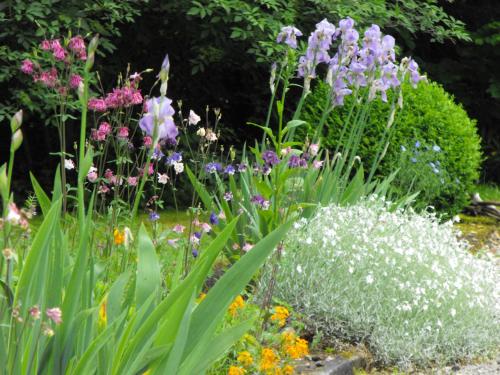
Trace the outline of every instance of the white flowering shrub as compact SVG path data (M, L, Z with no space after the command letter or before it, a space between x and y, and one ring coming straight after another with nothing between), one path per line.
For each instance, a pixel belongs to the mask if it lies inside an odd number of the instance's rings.
M466 243L458 240L451 223L440 224L435 217L400 211L390 212L386 204L373 197L354 206L348 207L331 206L323 208L310 220L300 220L289 234L276 275L275 296L286 301L305 315L309 327L325 334L366 342L378 360L385 364L395 364L407 368L413 365L423 366L445 363L488 353L497 349L500 342L498 268L490 259L480 259L468 253ZM271 270L264 273L262 290L269 282Z

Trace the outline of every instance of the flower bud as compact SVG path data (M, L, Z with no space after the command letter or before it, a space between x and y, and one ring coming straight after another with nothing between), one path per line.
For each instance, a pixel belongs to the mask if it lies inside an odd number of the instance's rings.
M88 55L86 63L85 68L86 71L90 71L93 66L95 58L95 53L97 49L98 44L99 36L97 33L92 39L89 44L88 49Z
M81 101L83 99L84 93L84 85L83 81L79 83L77 90L78 97Z
M18 129L19 129L22 123L23 116L23 112L24 111L20 110L12 117L10 125L12 133L13 133Z
M20 128L13 133L11 140L11 152L13 152L17 150L20 146L22 143L23 137Z

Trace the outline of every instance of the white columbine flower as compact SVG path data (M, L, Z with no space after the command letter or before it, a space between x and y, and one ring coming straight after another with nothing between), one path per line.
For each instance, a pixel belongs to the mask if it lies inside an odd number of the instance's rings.
M160 174L159 172L158 177L158 183L163 184L163 185L167 184L167 183L169 179L168 175L166 173L164 174Z
M181 162L175 162L173 166L174 166L174 171L175 169L176 174L179 174L183 172L184 170L184 164Z
M188 121L189 125L197 125L201 119L193 110L190 110L189 115Z
M73 170L75 167L75 166L74 162L70 159L65 159L64 163L65 167L65 169L69 170Z

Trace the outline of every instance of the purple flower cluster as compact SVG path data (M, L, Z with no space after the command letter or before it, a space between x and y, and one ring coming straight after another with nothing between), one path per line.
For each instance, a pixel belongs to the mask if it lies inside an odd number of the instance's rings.
M261 209L265 210L269 209L270 203L269 201L265 199L262 195L254 195L251 199L251 203L255 204L256 205Z
M279 163L280 159L279 161L278 155L273 151L271 150L267 150L262 153L262 159L266 165L267 166L273 166Z
M316 78L316 67L322 63L328 64L328 71L326 79L332 90L332 99L335 106L343 105L344 98L353 92L353 88L364 87L369 87L369 100L373 100L378 93L383 101L387 101L387 90L400 86L401 82L407 73L414 85L425 78L418 73L418 65L414 60L406 58L398 65L395 55L395 39L389 35L383 35L378 25L373 25L367 29L361 40L359 32L354 28L355 22L350 18L341 19L337 28L325 19L318 23L308 39L306 53L299 58L298 76L304 78L304 89L308 92L311 79ZM296 36L300 36L295 29L290 26L282 30L278 37L279 41L289 38L293 41ZM331 57L330 50L334 41L338 41L336 50Z

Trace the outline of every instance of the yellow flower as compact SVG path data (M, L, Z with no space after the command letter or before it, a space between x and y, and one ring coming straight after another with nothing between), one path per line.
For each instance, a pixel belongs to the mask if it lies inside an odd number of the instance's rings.
M293 345L287 345L286 348L286 353L293 359L299 359L309 354L308 346L308 342L304 339L298 338Z
M287 365L285 366L284 366L282 370L283 370L283 375L293 375L294 373L294 367L291 365Z
M247 371L242 368L237 366L230 366L230 367L228 371L228 375L244 375L246 372Z
M274 310L275 311L271 318L272 321L278 321L280 327L284 326L290 314L288 310L285 307L281 306L276 306Z
M249 366L253 363L253 359L251 355L248 351L244 351L240 352L237 358L238 362L241 363L244 367L248 367Z
M260 370L263 371L271 370L275 368L278 363L279 359L279 358L272 348L263 348L261 353Z
M292 345L295 343L296 337L295 333L292 331L284 331L281 336L283 341L285 345Z
M235 317L237 314L237 310L243 307L245 303L241 295L240 295L235 298L235 299L231 304L229 307L229 312L231 316Z
M125 231L121 231L117 229L115 229L113 233L114 237L114 244L117 245L122 245L125 241Z

